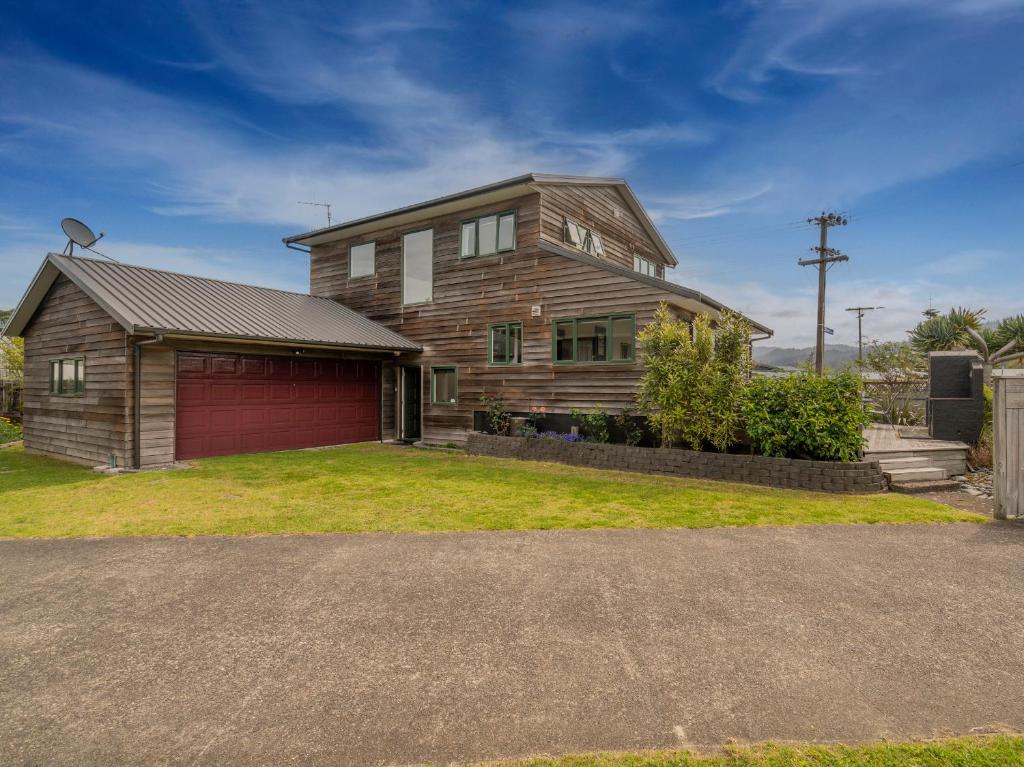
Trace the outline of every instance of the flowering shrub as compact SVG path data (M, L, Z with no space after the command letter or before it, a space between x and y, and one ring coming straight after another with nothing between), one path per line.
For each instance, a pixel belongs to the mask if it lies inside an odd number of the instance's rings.
M22 429L20 425L4 417L0 417L0 444L21 440L22 438Z
M585 437L578 434L566 433L562 433L554 431L546 431L535 435L539 438L557 440L568 442L582 442L586 441Z

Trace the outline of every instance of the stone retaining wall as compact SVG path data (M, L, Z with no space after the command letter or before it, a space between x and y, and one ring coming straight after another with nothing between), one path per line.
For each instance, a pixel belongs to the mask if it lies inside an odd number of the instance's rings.
M867 461L851 463L774 458L752 455L724 454L675 449L632 447L617 444L571 443L553 439L496 436L473 431L469 436L465 448L468 453L495 457L554 462L598 468L747 483L774 487L846 493L875 493L887 489L878 461Z

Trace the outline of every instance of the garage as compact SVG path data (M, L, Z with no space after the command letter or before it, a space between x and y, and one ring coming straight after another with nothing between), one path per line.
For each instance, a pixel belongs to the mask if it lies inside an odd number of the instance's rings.
M176 358L175 458L180 459L314 447L376 440L380 439L380 367L377 361L189 352L178 352Z

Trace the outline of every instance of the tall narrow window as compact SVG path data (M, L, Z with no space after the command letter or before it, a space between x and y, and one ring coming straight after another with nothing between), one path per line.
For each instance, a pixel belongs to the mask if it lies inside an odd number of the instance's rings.
M433 404L457 405L457 370L455 366L431 367L431 400Z
M554 353L556 361L573 361L574 322L570 320L568 321L562 321L554 323Z
M485 256L515 250L515 211L484 216L461 224L460 257Z
M427 229L403 235L402 254L402 300L405 305L424 303L432 301L433 229Z
M489 362L493 365L517 365L522 363L522 347L523 339L522 322L492 324L489 329L490 335L490 353Z
M350 247L349 252L349 276L353 278L372 275L375 271L375 242L369 242L356 245Z

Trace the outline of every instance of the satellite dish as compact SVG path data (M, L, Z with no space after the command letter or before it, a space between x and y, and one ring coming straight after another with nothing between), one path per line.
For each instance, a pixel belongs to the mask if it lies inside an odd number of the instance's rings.
M65 253L73 254L73 248L76 244L85 249L90 249L97 241L103 237L102 231L98 238L87 225L75 218L64 218L61 222L61 226L69 241L65 249Z

